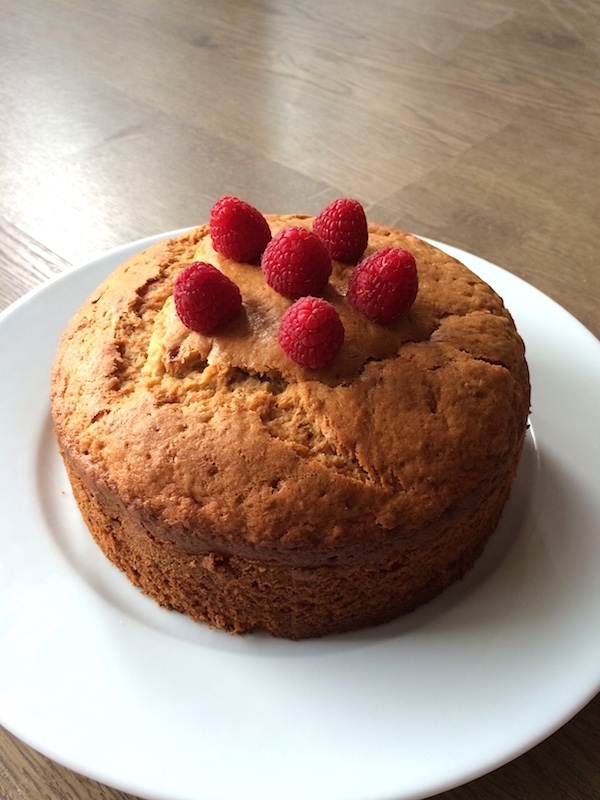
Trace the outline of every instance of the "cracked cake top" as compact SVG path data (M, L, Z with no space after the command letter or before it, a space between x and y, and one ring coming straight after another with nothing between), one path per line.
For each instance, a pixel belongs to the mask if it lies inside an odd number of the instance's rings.
M289 360L277 342L278 322L292 302L267 286L259 266L236 262L214 251L207 225L155 245L118 268L85 303L66 330L52 372L53 417L62 445L82 475L92 475L111 498L153 522L153 530L192 553L213 549L285 557L300 564L317 560L367 558L393 540L435 534L437 521L486 490L522 442L529 405L529 384L523 344L501 299L488 285L451 257L410 234L371 224L365 256L390 245L411 251L418 265L419 289L409 314L386 326L369 321L345 300L351 266L336 261L323 296L336 308L345 329L344 345L330 365L310 370ZM178 319L173 299L173 281L180 270L194 261L210 262L235 282L242 292L243 310L224 327L208 335L191 331ZM311 216L266 216L273 235L286 226L312 227Z

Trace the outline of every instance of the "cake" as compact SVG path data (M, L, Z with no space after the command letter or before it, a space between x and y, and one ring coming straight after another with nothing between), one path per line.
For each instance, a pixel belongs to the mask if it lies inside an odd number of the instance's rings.
M87 300L68 325L58 349L51 375L51 406L56 439L83 519L106 557L160 605L233 634L261 630L280 638L305 639L386 623L432 599L470 570L495 530L515 476L526 432L529 407L529 379L522 341L501 298L465 266L433 246L405 232L370 223L364 257L390 246L412 252L418 268L418 291L410 311L389 324L373 323L346 301L347 282L355 266L335 261L321 296L335 308L344 326L344 343L329 365L310 369L290 359L278 343L278 325L292 302L266 284L260 265L235 261L214 249L208 223L153 245L118 267ZM188 329L178 316L173 297L174 280L184 267L197 261L214 265L239 287L243 303L240 313L209 335ZM302 215L266 215L272 235L289 226L312 229L313 218Z

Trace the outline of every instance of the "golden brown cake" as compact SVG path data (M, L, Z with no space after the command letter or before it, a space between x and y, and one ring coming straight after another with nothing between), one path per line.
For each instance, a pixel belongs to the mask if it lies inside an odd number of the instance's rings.
M291 639L321 636L386 622L434 597L470 569L495 529L515 475L526 430L529 407L529 380L523 344L500 297L463 265L420 239L396 230L370 224L366 255L391 244L411 251L418 265L419 291L410 313L395 323L382 326L363 317L343 298L351 268L337 262L323 296L336 307L345 328L344 346L330 366L310 370L288 360L276 341L279 319L292 302L266 286L259 266L233 262L213 250L208 225L155 245L123 264L95 291L67 326L52 369L52 411L57 441L81 512L94 538L110 560L159 604L227 631L241 633L259 629ZM243 296L243 311L222 329L207 336L187 329L176 315L172 294L174 277L194 260L209 261L236 282ZM310 216L268 216L273 232L291 224L311 228Z

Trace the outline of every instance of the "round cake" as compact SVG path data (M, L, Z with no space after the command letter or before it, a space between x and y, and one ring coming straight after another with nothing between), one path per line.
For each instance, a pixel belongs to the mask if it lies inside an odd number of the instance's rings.
M70 322L61 341L52 370L51 403L56 438L83 518L102 551L132 582L161 605L232 633L261 630L290 639L317 637L387 622L425 603L461 577L474 564L497 525L517 469L527 426L530 392L523 343L500 297L465 266L426 242L400 231L370 223L365 257L387 247L403 248L413 254L418 270L418 292L410 311L387 325L369 320L346 300L348 281L355 267L335 261L321 296L335 308L345 328L343 346L328 365L310 369L288 358L277 339L280 319L293 302L268 286L259 264L237 262L214 249L208 224L152 246L123 264L96 290ZM173 283L182 269L195 262L211 263L239 287L243 307L229 322L207 335L187 328L176 313ZM287 227L313 228L311 216L265 216L273 235Z

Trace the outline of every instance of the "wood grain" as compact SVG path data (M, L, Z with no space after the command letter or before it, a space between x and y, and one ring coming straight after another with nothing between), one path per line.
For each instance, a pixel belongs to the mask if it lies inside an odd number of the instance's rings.
M265 211L315 213L328 201L343 194L360 198L372 219L453 244L504 267L555 299L596 335L600 336L600 4L595 0L370 0L252 0L171 0L167 3L141 0L0 0L0 310L46 279L105 250L140 237L203 222L214 200L226 192L240 195ZM566 726L528 753L484 777L438 796L440 800L596 800L600 795L600 700L597 696ZM127 796L59 766L0 729L0 799L123 800Z
M70 266L66 261L10 223L0 220L0 309L15 301L21 296L54 275L59 274Z

